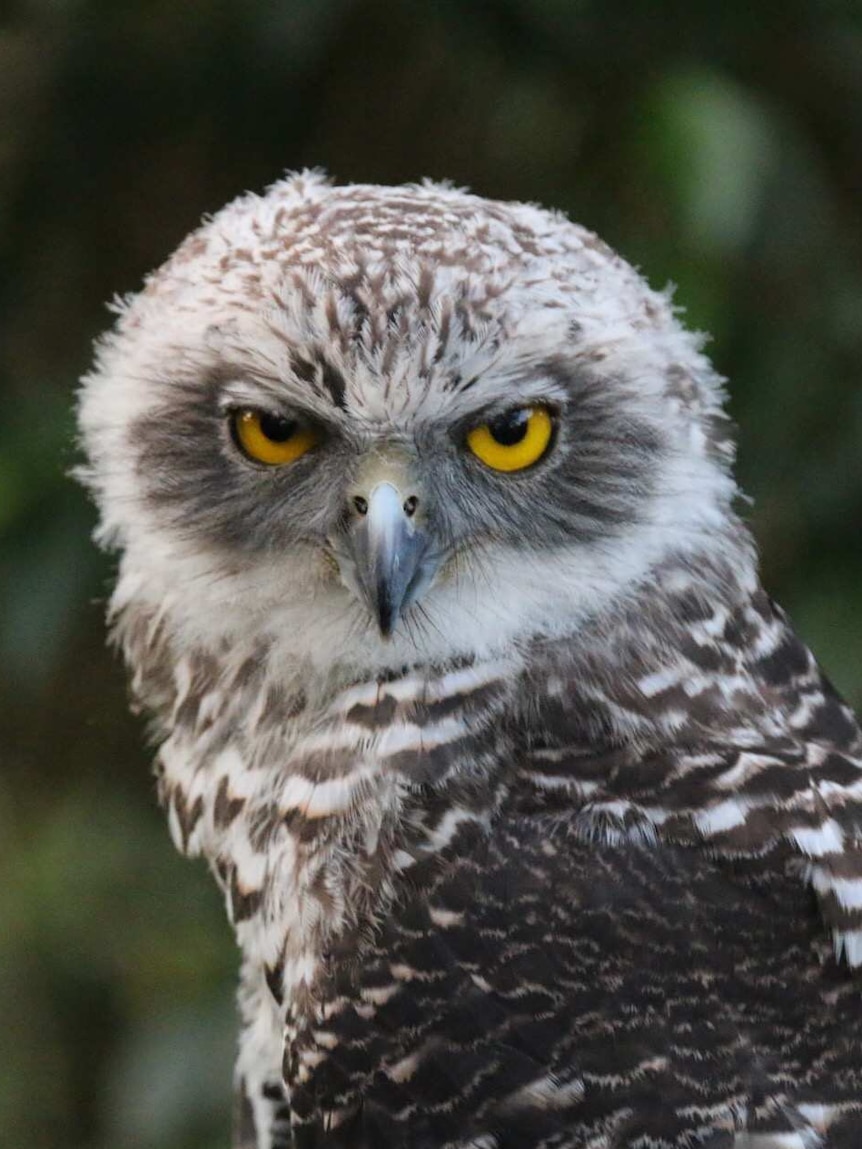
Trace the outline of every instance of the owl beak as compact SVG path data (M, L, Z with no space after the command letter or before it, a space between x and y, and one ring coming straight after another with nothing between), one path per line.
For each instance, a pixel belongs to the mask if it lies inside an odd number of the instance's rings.
M370 490L367 498L358 497L353 501L359 515L351 528L349 544L350 556L347 564L340 562L343 579L368 606L377 621L381 635L385 638L390 637L405 609L417 599L433 578L439 561L429 551L427 534L417 523L415 515L416 499L406 497L390 482L380 482Z

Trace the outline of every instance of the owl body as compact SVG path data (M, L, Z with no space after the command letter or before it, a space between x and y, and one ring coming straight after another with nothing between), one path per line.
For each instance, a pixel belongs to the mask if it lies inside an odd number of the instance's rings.
M851 967L861 963L860 728L759 584L753 544L733 510L732 445L720 381L668 302L590 233L549 212L483 200L444 186L337 188L308 173L230 205L190 237L123 310L82 390L81 421L104 542L122 553L111 618L139 701L158 723L158 788L178 848L209 859L243 952L237 1145L473 1146L748 1145L763 1149L851 1144L862 1099L853 976L828 957L820 932Z

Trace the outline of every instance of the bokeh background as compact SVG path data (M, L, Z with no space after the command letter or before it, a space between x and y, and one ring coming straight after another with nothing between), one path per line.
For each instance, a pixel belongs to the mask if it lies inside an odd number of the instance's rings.
M673 280L691 325L713 333L712 354L732 385L732 411L741 426L739 464L770 590L785 604L839 686L858 705L862 700L862 13L852 0L670 2L613 0L23 0L4 7L0 29L0 1024L0 1143L13 1149L213 1149L227 1144L235 955L216 890L203 870L176 857L156 805L141 725L127 714L121 670L104 645L102 614L112 563L90 545L95 514L66 474L75 461L72 407L76 379L88 366L91 340L110 322L103 302L134 288L198 220L244 189L260 189L288 168L322 165L340 180L389 181L444 177L493 197L530 199L561 208L601 233L659 286Z

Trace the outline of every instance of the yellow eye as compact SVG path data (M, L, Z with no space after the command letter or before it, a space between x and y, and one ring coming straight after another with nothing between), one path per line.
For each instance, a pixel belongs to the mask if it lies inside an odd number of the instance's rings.
M319 442L319 432L304 422L281 415L252 410L239 410L232 415L232 428L237 443L244 453L253 460L272 466L278 466L290 463L302 456Z
M517 408L497 416L470 431L467 436L468 448L487 466L497 471L510 472L522 470L534 464L546 453L552 437L553 423L551 414L545 406Z

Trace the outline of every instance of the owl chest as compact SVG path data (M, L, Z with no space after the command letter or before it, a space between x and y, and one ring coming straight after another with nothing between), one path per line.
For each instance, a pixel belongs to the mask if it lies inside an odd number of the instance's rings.
M223 888L228 913L245 954L260 968L277 1001L288 999L317 978L325 954L381 914L403 874L419 860L445 849L466 822L484 821L497 798L494 764L503 759L498 713L503 701L499 666L482 666L451 673L432 682L419 675L384 684L373 681L327 696L319 705L301 705L272 672L233 691L215 679L209 691L186 691L174 728L160 751L161 794L177 846L187 854L205 856Z

